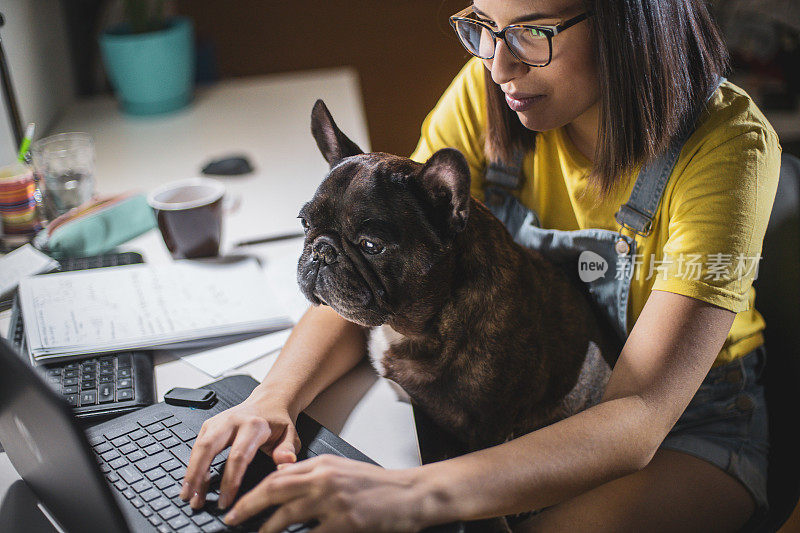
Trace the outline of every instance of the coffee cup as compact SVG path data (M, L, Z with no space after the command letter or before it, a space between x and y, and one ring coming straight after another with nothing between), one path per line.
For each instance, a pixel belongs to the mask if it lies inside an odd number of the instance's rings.
M168 183L148 194L148 203L154 210L160 232L169 251L174 259L209 257L218 256L222 232L223 215L230 209L225 199L225 187L219 182L213 179L197 177Z

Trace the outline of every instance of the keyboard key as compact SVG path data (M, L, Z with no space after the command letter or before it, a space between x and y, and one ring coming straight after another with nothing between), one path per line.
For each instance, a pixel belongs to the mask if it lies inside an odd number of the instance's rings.
M63 387L64 386L73 386L78 384L78 378L65 378L62 382Z
M181 444L181 441L176 438L171 436L167 439L161 442L162 446L166 448L171 448L180 444Z
M182 480L185 475L186 471L185 467L181 466L180 468L172 471L170 471L170 476L174 479L180 481Z
M150 445L143 448L143 451L149 455L152 455L159 452L159 451L163 450L163 447L158 443L154 443Z
M180 530L180 533L201 533L201 530L195 526L196 525L190 523L188 526Z
M66 369L71 369L78 368L78 364L75 362L70 362L72 363L68 363L63 367Z
M109 462L121 456L120 455L120 454L117 450L111 449L108 451L100 454L106 462Z
M117 474L113 472L109 472L106 476L107 480L111 483L113 483L120 479L118 475Z
M153 510L158 512L166 507L171 506L168 500L162 496L150 502L150 506Z
M104 441L101 442L94 446L94 449L97 454L102 454L112 449L112 447L111 443Z
M115 380L113 375L102 375L102 373L97 381L101 384L113 384Z
M180 445L172 448L169 451L177 457L183 464L188 466L189 459L191 454L191 450L188 446L184 445Z
M112 440L111 439L112 446L113 445L118 448L131 441L130 440L127 436L122 435Z
M130 388L132 385L132 380L129 378L125 378L117 380L117 386L119 389Z
M144 515L145 517L149 517L153 515L153 511L148 507L143 507L140 509L140 513Z
M181 491L181 487L173 482L173 484L163 490L164 496L172 500L178 497ZM168 477L163 479L169 479Z
M168 487L175 486L174 480L170 477L165 475L165 476L160 478L155 481L155 486L162 491ZM150 472L156 472L156 470L154 470Z
M76 369L68 369L70 370L65 370L63 374L64 377L69 378L78 377L80 372Z
M123 389L117 391L117 401L124 401L133 399L133 393L132 389Z
M138 444L140 448L145 448L152 445L156 443L156 441L153 437L148 435L144 438L137 441L137 445Z
M54 376L58 376L59 378L62 374L62 369L60 368L54 368L50 369L47 369L45 374L49 377Z
M121 378L130 378L132 374L131 369L129 368L120 368L122 369L118 369L117 376Z
M167 461L160 466L166 471L170 472L176 469L181 467L181 463L175 459L174 458Z
M81 382L81 391L93 391L96 389L96 385L95 381L89 381L85 380Z
M96 405L96 392L92 390L93 391L85 391L80 394L80 406L92 405Z
M105 437L101 435L96 435L98 436L88 437L88 441L91 446L96 446L106 441Z
M170 428L173 433L184 442L188 441L196 437L196 432L187 426L182 424L180 424Z
M169 520L175 517L180 515L180 511L175 507L171 505L169 505L158 512L159 516L165 520Z
M140 494L140 498L147 502L149 502L161 496L160 492L154 488L151 488L147 490Z
M136 497L131 500L131 502L137 509L140 508L144 506L144 503L140 498Z
M136 467L142 472L146 472L153 469L157 467L162 463L166 462L171 458L170 454L164 451L158 453L141 460L135 463Z
M186 516L180 515L173 518L168 521L169 526L175 529L179 529L187 526L190 524L189 520ZM163 514L162 517L163 519Z
M153 434L164 430L166 428L159 422L155 423L146 427L146 431L151 434Z
M139 426L145 427L155 423L163 420L172 416L169 412L160 412L146 415L142 415L138 420Z
M120 447L119 446L119 451L124 454L129 454L135 451L138 451L138 447L133 443L129 442Z
M168 418L161 422L165 427L169 428L174 426L180 423L180 420L173 416L171 416Z
M153 515L148 518L148 520L152 525L157 526L161 525L162 523L161 519L157 515Z
M116 356L117 364L117 368L130 367L131 365L131 357L130 353L121 353Z
M214 517L208 513L204 511L191 517L192 521L199 526L204 526L210 522L214 521Z
M136 462L141 460L145 458L146 454L140 450L137 449L137 450L127 455L129 461L132 462Z
M138 440L147 436L147 433L141 429L137 429L128 435L131 440L138 441Z
M168 430L165 429L153 434L153 436L156 440L161 441L165 440L169 438L173 438L171 433Z
M130 489L129 488L127 489L122 491L123 496L125 496L125 498L130 500L136 497L136 493Z
M77 407L78 403L78 395L76 394L70 394L65 396L65 398L69 405L73 407Z
M171 533L172 531L169 526L165 525L167 524L163 524L157 527L157 529L158 533Z
M123 457L120 457L108 463L111 468L115 470L117 470L124 466L128 464L128 463L127 459Z
M132 484L142 479L143 479L141 473L132 466L128 465L121 468L116 471L128 484Z
M112 484L120 491L124 491L127 487L127 486L124 481L120 480L117 481Z
M78 386L76 385L71 385L73 386L68 386L62 387L61 393L64 395L77 394L78 392Z
M131 432L131 427L123 425L118 427L117 427L107 431L104 434L107 439L112 441L117 438L121 436Z
M219 522L214 521L202 527L202 531L206 533L220 533L228 530L228 527Z
M220 464L226 461L228 457L230 449L231 448L227 448L217 455L215 457L211 463L211 466L215 466Z
M149 471L145 473L145 476L152 481L162 478L166 476L166 472L162 468L157 468Z
M138 493L141 493L153 487L146 479L142 479L131 485L131 488Z

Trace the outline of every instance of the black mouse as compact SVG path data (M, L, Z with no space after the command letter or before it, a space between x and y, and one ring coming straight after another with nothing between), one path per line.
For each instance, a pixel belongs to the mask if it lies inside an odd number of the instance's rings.
M213 160L206 164L202 169L202 173L208 175L238 175L250 173L254 170L250 162L246 156L242 155L234 155Z

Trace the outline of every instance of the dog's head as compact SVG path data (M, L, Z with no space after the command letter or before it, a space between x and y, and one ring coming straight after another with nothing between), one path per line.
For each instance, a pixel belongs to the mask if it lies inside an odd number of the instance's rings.
M469 213L469 168L462 154L455 149L444 149L434 153L425 164L385 153L365 153L339 130L324 103L318 99L312 111L312 133L321 152L330 165L330 170L311 200L302 207L299 217L306 233L304 248L298 264L298 282L305 296L314 304L327 304L348 320L367 326L380 325L415 302L426 297L431 285L429 276L448 254L454 239L466 226Z

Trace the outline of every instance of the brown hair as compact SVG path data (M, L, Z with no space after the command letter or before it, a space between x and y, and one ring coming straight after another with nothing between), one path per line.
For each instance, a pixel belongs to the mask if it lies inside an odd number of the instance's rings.
M598 139L590 181L603 196L609 195L638 164L647 164L666 148L673 136L683 128L692 126L689 122L728 67L727 50L703 0L648 0L630 1L584 0L585 9L594 15L587 20L591 25L600 74L600 113ZM526 129L506 104L503 93L485 70L488 122L485 150L490 160L510 163L515 151L534 147L535 132Z

